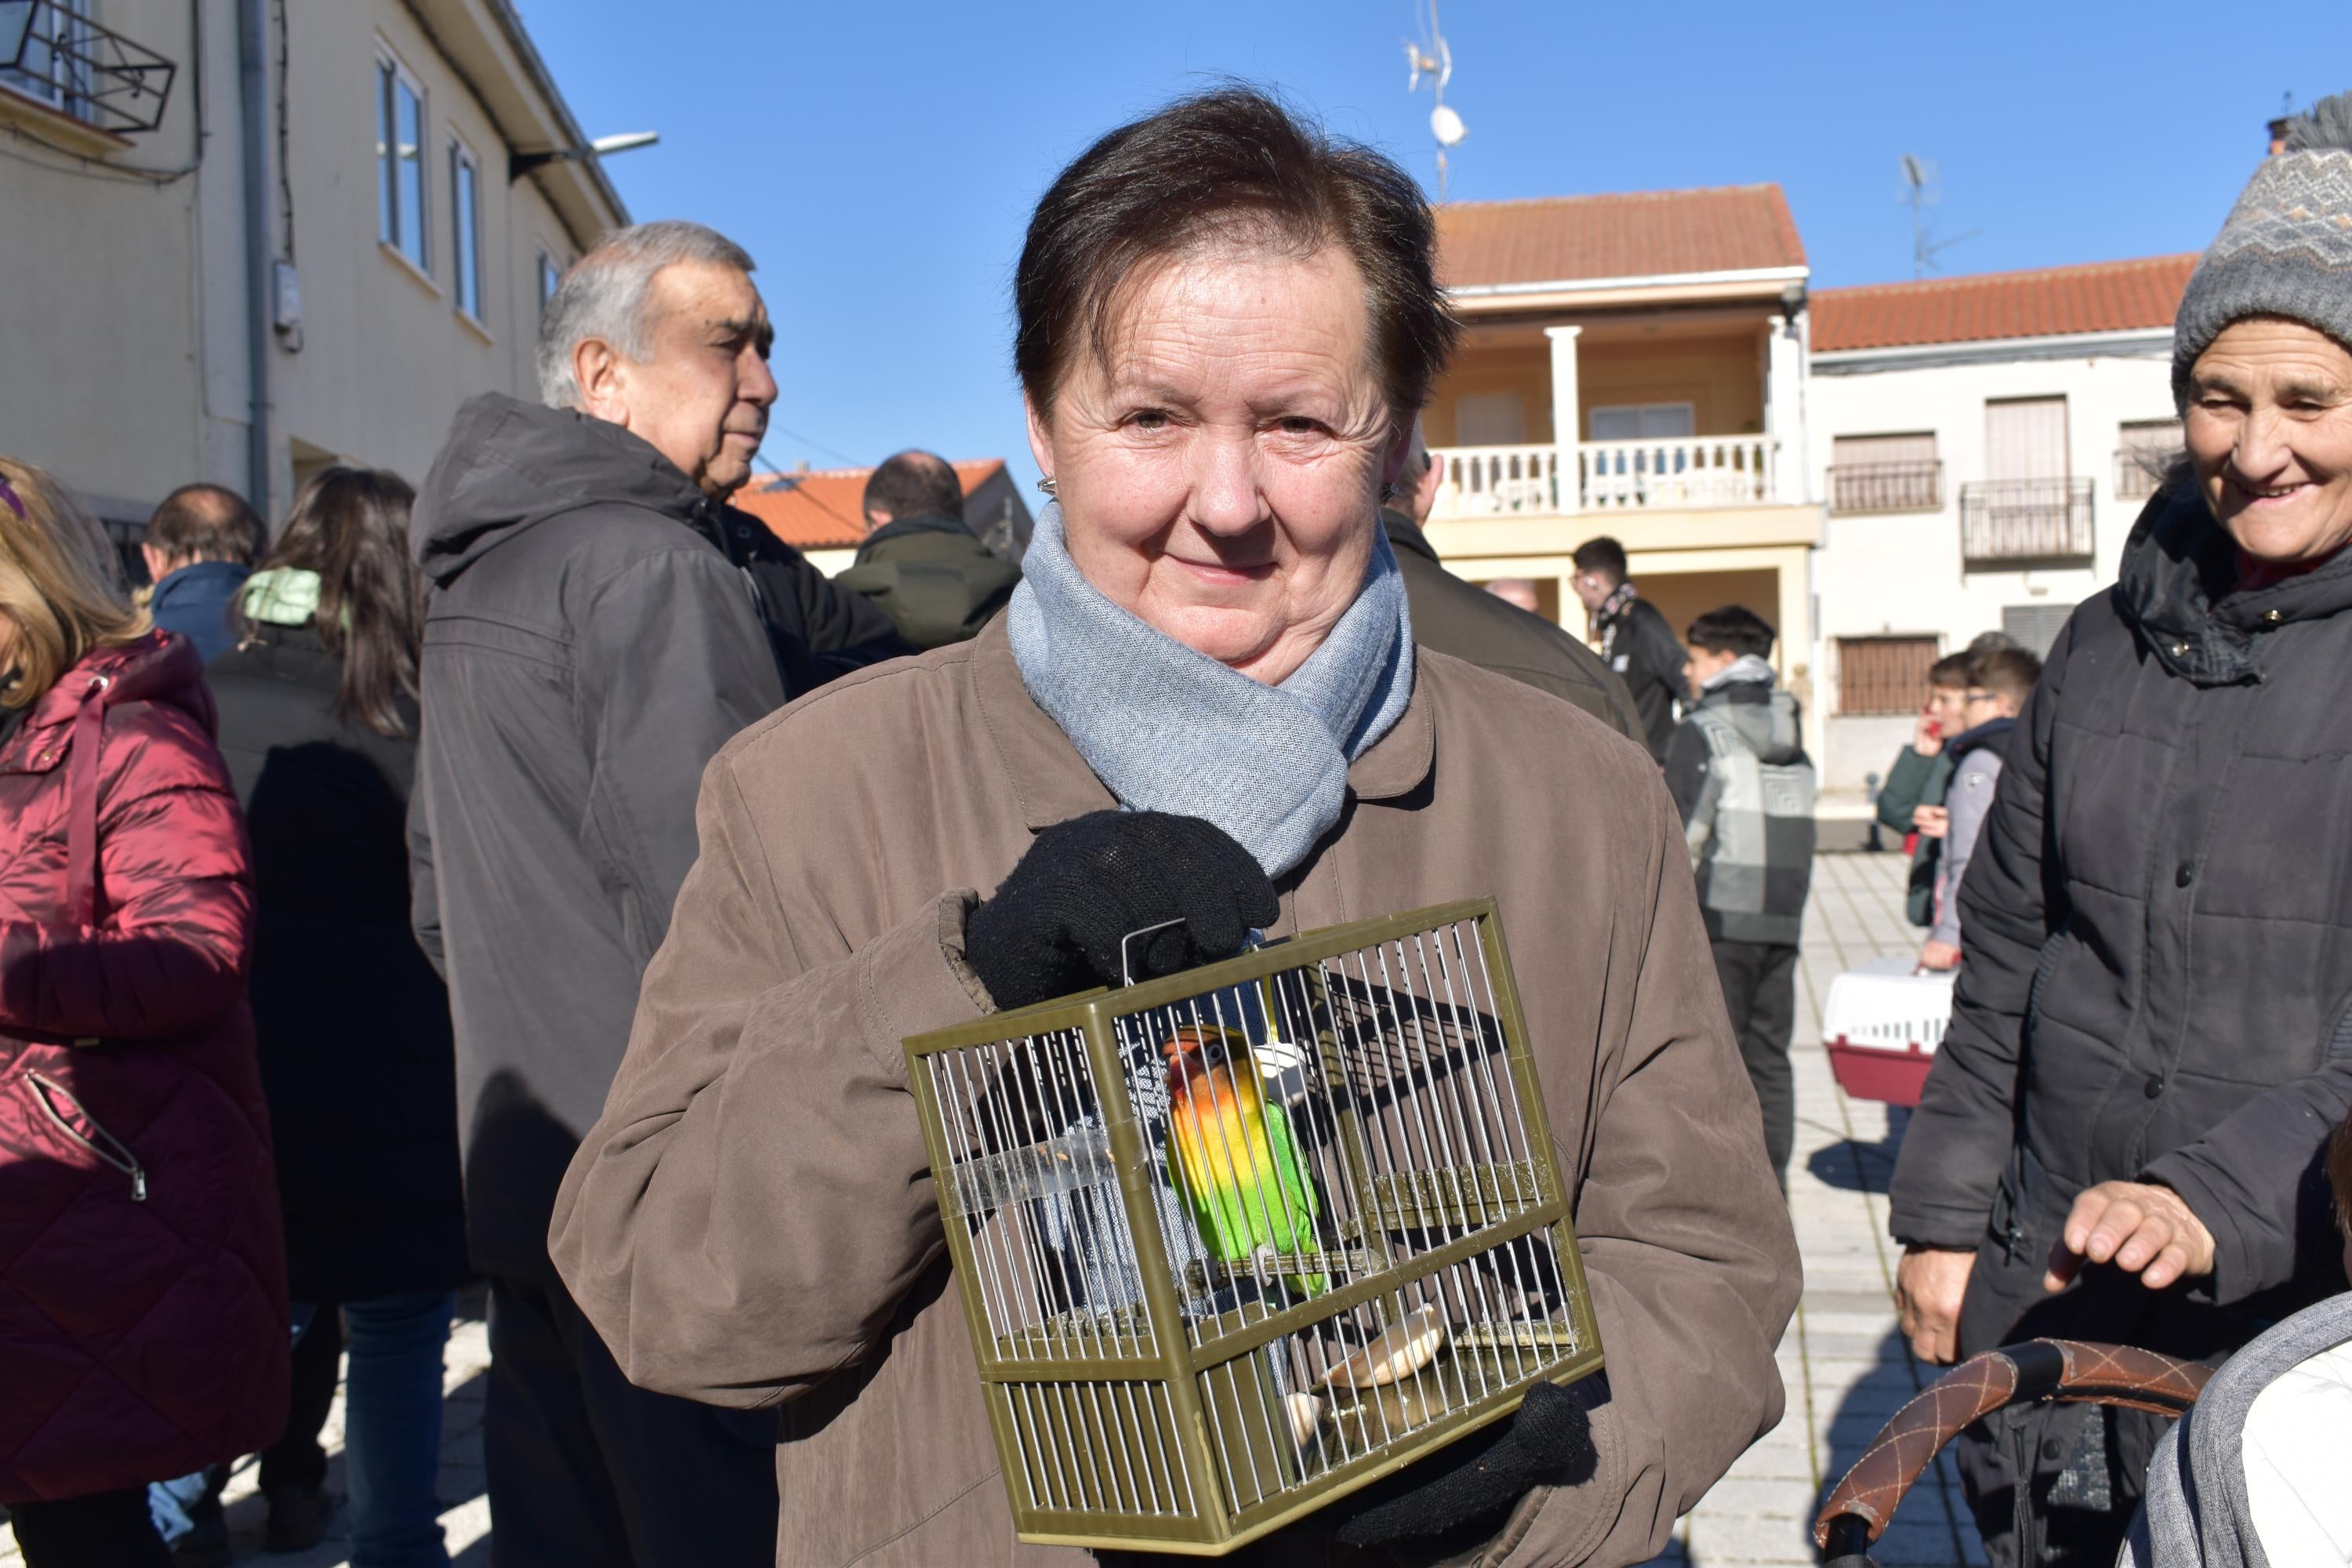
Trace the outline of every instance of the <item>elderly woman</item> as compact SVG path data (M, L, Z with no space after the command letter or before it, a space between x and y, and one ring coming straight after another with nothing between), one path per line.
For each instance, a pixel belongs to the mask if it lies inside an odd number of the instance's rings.
M780 1564L987 1565L1082 1561L1016 1542L899 1047L902 1037L1115 977L1120 934L1181 916L1142 957L1158 973L1230 953L1254 926L1276 934L1491 892L1517 932L1526 1008L1609 1364L1578 1401L1591 1415L1495 1441L1482 1479L1517 1477L1466 1529L1496 1562L1639 1561L1782 1408L1772 1352L1799 1290L1797 1256L1716 985L1675 810L1645 753L1562 700L1413 647L1401 583L1375 512L1454 332L1433 275L1433 218L1405 174L1374 153L1325 140L1253 91L1191 99L1103 138L1061 174L1035 211L1016 279L1017 353L1035 453L1059 504L1046 509L1010 613L973 641L845 679L744 733L709 768L700 801L701 853L646 984L627 1059L563 1186L551 1242L569 1288L635 1382L722 1405L782 1407ZM1468 1446L1433 1458L1360 1539L1444 1521L1413 1488L1460 1461ZM1334 1551L1325 1518L1264 1547L1278 1562Z
M2186 467L2147 508L2124 549L2119 583L2076 610L2019 723L1961 902L1969 940L1950 1027L1901 1153L1891 1197L1906 1330L1931 1361L2046 1332L2128 1342L2199 1358L2225 1354L2278 1316L2343 1285L2319 1168L2325 1139L2352 1100L2352 830L2344 764L2352 749L2352 94L2322 103L2256 175L2191 280L2179 313L2173 382L2185 423ZM2023 1544L2044 1561L2112 1562L2159 1423L2052 1407L1966 1449L1962 1468L1999 1559L2007 1553L2018 1463L2027 1466L2042 1539Z

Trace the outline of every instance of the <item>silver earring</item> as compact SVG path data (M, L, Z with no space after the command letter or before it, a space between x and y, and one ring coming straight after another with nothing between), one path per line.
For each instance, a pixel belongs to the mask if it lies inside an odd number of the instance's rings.
M1044 476L1037 482L1037 489L1049 497L1056 495L1056 480L1051 476Z

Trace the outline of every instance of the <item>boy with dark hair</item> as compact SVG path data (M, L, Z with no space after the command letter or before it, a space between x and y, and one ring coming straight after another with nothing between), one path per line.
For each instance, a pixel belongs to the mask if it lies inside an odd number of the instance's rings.
M1643 721L1646 741L1654 755L1663 763L1675 720L1675 706L1694 699L1685 685L1685 656L1662 612L1641 597L1628 576L1629 563L1621 542L1601 535L1580 545L1571 557L1576 570L1570 584L1589 614L1602 658L1626 681Z
M1815 773L1802 748L1799 704L1777 685L1768 659L1775 629L1750 610L1734 605L1702 615L1688 626L1689 653L1683 674L1696 703L1667 742L1664 771L1685 826L1702 910L1730 1018L1762 1110L1767 1151L1784 1189L1794 1134L1793 1083L1789 1054L1794 1017L1794 974L1815 840Z
M1875 800L1875 816L1880 824L1912 838L1906 914L1912 924L1924 928L1933 926L1935 883L1948 823L1945 799L1952 767L1947 742L1966 729L1965 702L1972 655L1959 651L1938 659L1928 669L1928 699L1916 721L1913 739L1894 762Z
M1962 957L1958 893L1985 818L1994 799L2010 733L2041 672L2040 659L2021 648L2007 647L1969 655L1969 685L1963 700L1965 729L1944 745L1952 761L1947 795L1948 824L1934 889L1935 922L1919 958L1923 967L1937 970L1953 969Z

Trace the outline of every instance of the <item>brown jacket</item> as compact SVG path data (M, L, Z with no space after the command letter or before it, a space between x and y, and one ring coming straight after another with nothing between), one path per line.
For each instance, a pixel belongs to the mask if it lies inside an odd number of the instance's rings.
M902 1037L983 1014L986 995L960 956L971 891L994 889L1043 826L1114 804L1058 729L1027 697L1000 621L973 640L836 681L741 734L709 767L698 806L701 850L646 981L633 1039L602 1118L572 1161L550 1240L564 1280L635 1383L720 1405L782 1407L780 1565L982 1568L1083 1563L1083 1554L1015 1541L899 1047ZM1782 1408L1773 1351L1801 1289L1794 1236L1765 1159L1757 1102L1732 1042L1674 808L1646 752L1560 700L1440 655L1425 653L1405 718L1352 768L1349 812L1314 858L1281 879L1284 932L1491 892L1505 919L1607 1354L1608 1399L1593 1415L1600 1471L1581 1487L1531 1493L1479 1561L1530 1564L1640 1562Z

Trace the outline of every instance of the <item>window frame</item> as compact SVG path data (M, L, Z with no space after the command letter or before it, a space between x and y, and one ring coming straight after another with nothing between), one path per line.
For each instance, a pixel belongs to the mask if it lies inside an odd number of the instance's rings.
M1916 713L1926 699L1926 671L1941 657L1942 637L1935 633L1868 633L1835 636L1831 639L1837 657L1837 701L1833 718L1887 718ZM1868 661L1855 656L1863 645L1885 647L1891 655L1899 646L1916 665L1916 672L1904 671L1902 679L1906 684L1916 673L1916 687L1910 692L1897 693L1889 689L1897 680L1884 670L1863 671L1855 668ZM1861 706L1858 698L1883 695L1885 705Z
M58 42L62 36L74 47L88 47L88 39L69 37L72 28L91 26L93 0L52 0L51 26L42 30L29 16L26 24L26 44L35 42L48 54L51 68L47 77L15 68L0 72L0 87L89 126L99 125L90 111L91 71L86 61L78 66L59 58Z
M477 326L488 330L484 293L487 272L486 249L482 229L482 161L464 137L453 129L448 137L450 219L452 267L450 294L457 313ZM467 256L467 239L471 238L471 256ZM471 265L470 299L467 268ZM471 176L469 195L467 175Z
M2177 416L2155 419L2128 419L2118 421L2115 498L2124 501L2145 500L2154 495L2163 480L2161 470L2152 471L2147 458L2151 452L2161 456L2167 468L2185 451L2184 420ZM2143 435L2161 430L2168 437L2160 446L2134 440L2135 432Z
M433 234L430 161L424 156L430 119L430 98L420 78L390 46L379 38L373 57L378 118L378 241L380 248L410 268L423 281L432 284ZM416 230L413 248L401 225L399 91L404 88L416 104Z
M554 247L542 241L537 246L535 279L537 290L537 308L539 320L543 322L548 310L561 283L566 268L559 259Z

